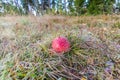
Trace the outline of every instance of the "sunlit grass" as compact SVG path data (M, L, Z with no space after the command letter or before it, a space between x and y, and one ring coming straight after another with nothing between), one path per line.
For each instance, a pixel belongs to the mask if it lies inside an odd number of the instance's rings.
M88 79L97 80L107 79L109 80L120 79L119 74L120 76L120 65L119 67L120 59L120 38L119 33L120 35L119 23L116 23L116 21L119 21L118 16L101 15L99 16L83 16L79 17L51 16L46 15L41 17L27 16L15 16L9 17L11 16L0 17L0 22L2 23L6 23L6 25L9 21L12 25L3 26L5 25L0 25L0 55L1 53L0 60L0 79L3 80L28 80L26 79L33 80L75 80L75 79L79 80L84 78L90 80ZM70 51L65 53L61 56L54 55L51 51L51 43L53 39L58 36L63 36L67 37L71 44L71 48ZM107 61L111 61L114 65L106 65ZM110 67L110 72L105 72L108 67L109 67L112 66L112 70Z

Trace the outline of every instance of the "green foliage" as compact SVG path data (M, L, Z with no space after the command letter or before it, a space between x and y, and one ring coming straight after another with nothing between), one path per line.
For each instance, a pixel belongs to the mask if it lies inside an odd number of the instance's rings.
M84 9L85 10L86 9L82 7L84 7L85 0L76 0L74 1L75 5L75 9L78 15L79 14L80 15L85 13Z
M120 30L120 22L115 22L117 23L114 23L113 27L115 28L119 28Z
M38 13L36 14L45 14L54 13L52 14L56 13L57 10L57 14L61 14L64 15L62 14L71 15L79 15L88 14L92 15L103 14L108 14L112 13L112 11L114 0L88 0L88 2L85 1L87 0L67 0L67 3L66 0L62 1L63 0L52 0L51 4L50 1L51 0L40 0L42 1L40 5L39 2L39 0L20 0L21 2L21 6L22 4L23 8L17 7L19 6L14 6L11 4L7 5L9 4L4 4L5 9L6 9L5 13L8 14L27 14L27 16L30 12L29 7L29 5L33 7L32 8ZM51 8L49 7L52 6Z
M104 1L102 0L96 1L98 0L90 0L88 6L88 13L91 14L101 14L103 11L103 5Z
M3 15L4 14L9 14L16 15L14 14L22 15L23 13L23 12L22 8L18 8L18 7L11 4L4 4L3 2L2 6L4 9Z
M113 6L114 0L105 0L104 3L104 13L112 13Z

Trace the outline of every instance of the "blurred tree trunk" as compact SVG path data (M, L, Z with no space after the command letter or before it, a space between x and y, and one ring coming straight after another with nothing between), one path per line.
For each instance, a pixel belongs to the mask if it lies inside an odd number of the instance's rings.
M28 14L29 10L28 5L28 3L29 5L28 0L21 0L21 1L25 14Z
M55 0L52 0L52 4L50 5L52 5L52 9L55 9L55 4L56 6Z
M69 13L71 14L72 13L73 14L75 9L73 7L74 0L68 0L68 5Z
M64 0L64 6L65 14L67 11L66 2L68 1Z

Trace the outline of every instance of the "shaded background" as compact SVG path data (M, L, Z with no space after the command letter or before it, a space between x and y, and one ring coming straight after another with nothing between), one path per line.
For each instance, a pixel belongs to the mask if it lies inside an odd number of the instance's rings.
M91 15L102 14L109 14L116 13L118 14L120 10L119 11L119 6L120 0L0 0L0 14L20 14L18 15L32 14L36 16L37 15L50 14L54 14L71 15L80 15L87 14L85 15L93 14Z

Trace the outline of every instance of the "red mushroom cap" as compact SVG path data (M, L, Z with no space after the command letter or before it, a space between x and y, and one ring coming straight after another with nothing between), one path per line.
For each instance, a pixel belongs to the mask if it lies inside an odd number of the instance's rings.
M63 37L59 37L55 38L52 42L52 47L55 52L60 53L67 52L70 48L70 43L67 38Z

